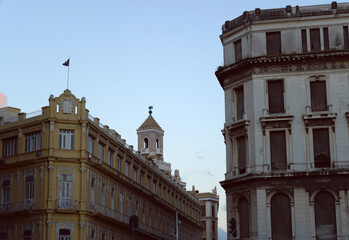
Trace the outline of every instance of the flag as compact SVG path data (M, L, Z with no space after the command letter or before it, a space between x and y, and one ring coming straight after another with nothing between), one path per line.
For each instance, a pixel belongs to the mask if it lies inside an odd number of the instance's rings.
M70 59L69 59L62 64L62 65L67 66L69 66L69 63Z

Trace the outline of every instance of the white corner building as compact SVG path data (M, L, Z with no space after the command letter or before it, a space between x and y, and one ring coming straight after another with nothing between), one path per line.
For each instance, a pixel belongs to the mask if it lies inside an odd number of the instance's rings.
M349 239L349 64L349 3L333 2L329 4L299 7L286 6L285 8L247 11L232 21L226 21L222 28L221 39L224 51L224 66L217 68L216 75L225 93L225 122L223 131L226 147L226 168L225 179L220 183L226 192L228 228L228 239L285 240ZM236 234L231 234L230 220L236 220Z

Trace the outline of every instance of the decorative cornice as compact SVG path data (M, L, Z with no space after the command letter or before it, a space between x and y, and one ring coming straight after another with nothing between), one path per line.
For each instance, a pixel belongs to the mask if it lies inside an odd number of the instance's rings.
M243 79L250 78L255 74L293 73L299 72L341 69L349 69L349 50L342 50L340 51L334 51L322 53L289 54L274 56L265 56L249 58L243 60L225 67L219 67L215 74L223 88L230 84L238 82Z

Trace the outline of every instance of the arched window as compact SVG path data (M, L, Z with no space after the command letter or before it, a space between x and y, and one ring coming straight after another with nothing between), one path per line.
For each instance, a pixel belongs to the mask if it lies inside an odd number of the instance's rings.
M247 199L243 197L239 199L238 204L239 221L240 231L239 230L240 237L241 239L250 237L249 224L250 226L249 219L249 207Z
M321 192L316 195L316 196L314 200L315 214L315 218L316 236L317 239L323 239L332 240L337 239L336 232L336 219L335 206L333 197L330 193L326 192Z
M159 149L160 148L159 143L159 139L157 137L156 142L156 149Z
M144 148L149 148L148 138L144 138Z
M292 238L292 230L291 217L290 200L288 196L282 193L278 193L273 196L271 200L271 217L272 235L272 239L275 240L291 240Z

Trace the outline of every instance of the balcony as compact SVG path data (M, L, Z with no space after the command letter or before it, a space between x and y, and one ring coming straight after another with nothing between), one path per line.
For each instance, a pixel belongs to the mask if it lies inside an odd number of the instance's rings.
M149 148L142 148L141 150L141 154L149 154Z
M26 200L21 202L7 203L0 204L0 214L17 212L22 211L36 210L36 201L31 199L30 200Z
M75 201L71 199L59 199L57 200L56 201L56 208L59 209L70 209L75 210L79 207L77 207L78 204L76 199Z

